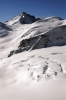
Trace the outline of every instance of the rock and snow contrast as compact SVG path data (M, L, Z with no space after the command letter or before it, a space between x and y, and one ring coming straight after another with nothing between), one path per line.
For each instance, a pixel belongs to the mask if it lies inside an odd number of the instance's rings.
M59 17L51 16L53 17L43 18L35 18L35 17L24 12L19 15L15 17L11 20L4 23L0 22L0 100L66 100L66 58L66 20L63 19Z

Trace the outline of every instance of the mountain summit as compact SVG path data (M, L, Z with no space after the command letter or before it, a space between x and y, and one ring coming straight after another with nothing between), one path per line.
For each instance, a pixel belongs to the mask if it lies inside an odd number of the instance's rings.
M15 17L11 20L5 23L9 25L10 25L18 23L25 24L30 24L40 19L41 18L35 18L35 16L25 13L27 12L22 12L21 14Z
M24 12L21 14L20 23L25 24L29 24L34 22L38 20L39 20L39 18L35 18L35 16L33 16L29 14L28 14L25 12Z

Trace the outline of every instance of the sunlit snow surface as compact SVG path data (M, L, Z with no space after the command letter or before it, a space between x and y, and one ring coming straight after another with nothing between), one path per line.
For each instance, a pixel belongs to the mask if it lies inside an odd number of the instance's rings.
M8 26L13 29L11 30L13 31L9 31L9 33L6 37L0 38L0 100L66 100L66 64L66 46L55 46L46 48L38 49L31 51L32 50L22 52L22 53L15 54L8 58L9 57L7 57L10 51L17 48L21 40L21 39L29 38L31 36L35 36L39 34L39 30L41 34L44 34L45 31L45 33L54 27L56 27L60 24L58 23L62 24L61 23L65 25L64 21L56 21L56 19L55 18L55 22L45 22L45 23L42 21L38 22L38 21L32 24L26 25L21 25L18 23L14 25ZM49 29L50 25L52 27ZM24 35L24 37L22 38L22 35ZM31 30L30 31L30 32L27 31Z

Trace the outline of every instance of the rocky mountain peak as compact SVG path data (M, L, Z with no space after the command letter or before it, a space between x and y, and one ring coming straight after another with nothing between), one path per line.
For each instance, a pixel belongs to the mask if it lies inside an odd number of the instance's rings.
M27 12L22 12L21 14L20 23L25 24L30 24L40 19L41 18L37 19L39 18L35 18L35 16L25 13Z

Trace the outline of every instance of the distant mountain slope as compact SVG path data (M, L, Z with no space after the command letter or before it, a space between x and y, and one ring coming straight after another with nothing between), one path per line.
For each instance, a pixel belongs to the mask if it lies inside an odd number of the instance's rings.
M1 22L0 23L0 38L7 36L9 31L12 31L12 29L8 26L5 24Z

